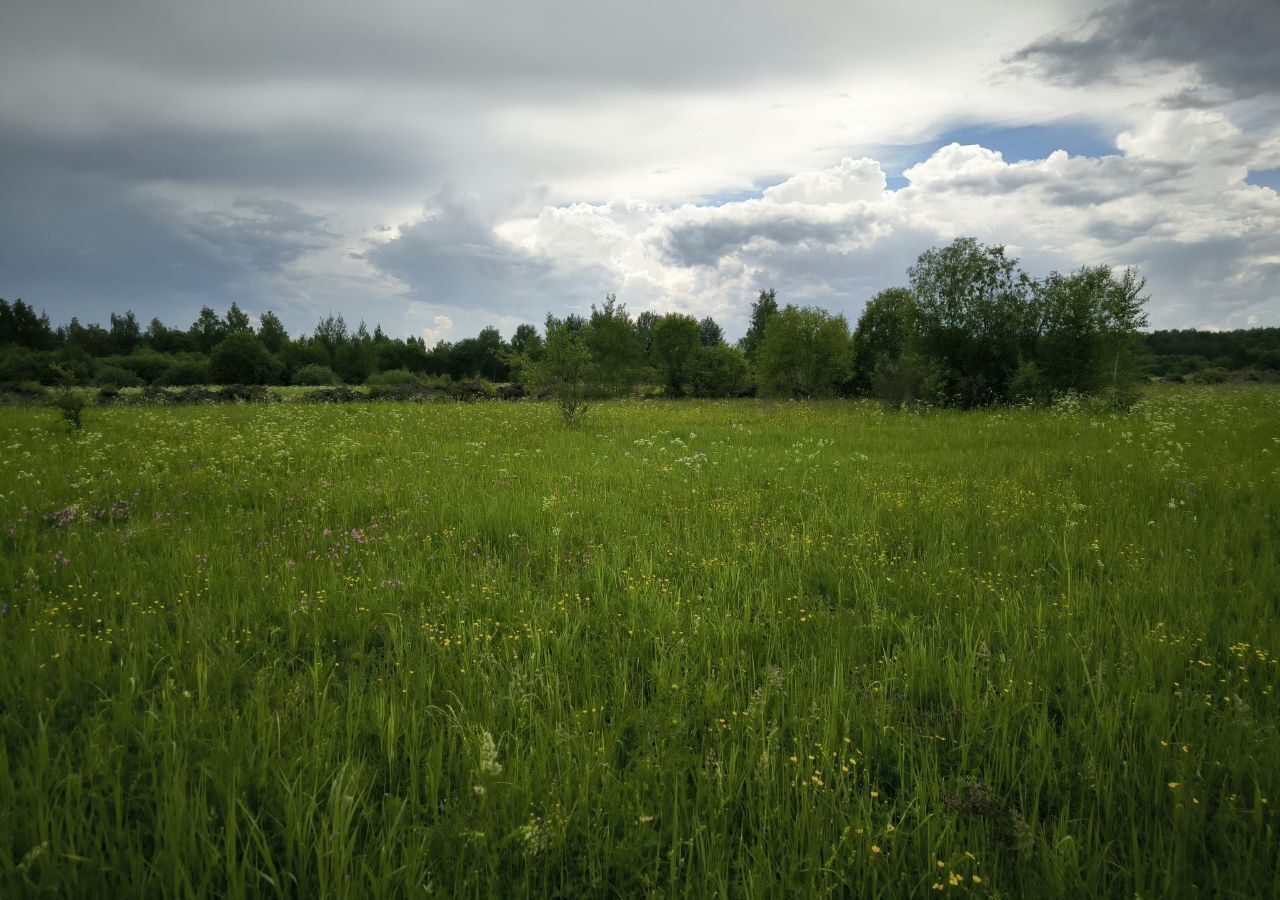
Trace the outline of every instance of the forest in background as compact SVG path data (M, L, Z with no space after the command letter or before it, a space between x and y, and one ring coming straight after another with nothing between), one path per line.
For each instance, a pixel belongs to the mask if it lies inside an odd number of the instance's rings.
M874 396L894 403L921 401L966 407L1006 401L1047 400L1064 392L1118 391L1145 376L1178 381L1277 380L1280 363L1280 329L1145 331L1143 280L1131 269L1118 274L1102 265L1033 280L999 247L961 238L946 247L927 250L908 272L909 287L888 288L872 298L852 330L844 317L816 307L781 306L775 290L762 290L752 306L749 329L732 344L714 318L645 311L633 316L611 293L587 315L548 316L542 329L522 323L508 340L493 326L474 336L428 346L421 337L392 337L361 322L353 329L341 315L327 315L309 334L289 335L278 315L266 310L256 320L234 302L222 316L207 306L187 328L169 326L156 317L144 327L131 311L110 314L107 324L71 322L57 326L24 300L0 301L0 383L115 387L217 385L379 385L481 381L493 384L528 383L575 391L586 397L645 395L720 397L765 395L780 397Z

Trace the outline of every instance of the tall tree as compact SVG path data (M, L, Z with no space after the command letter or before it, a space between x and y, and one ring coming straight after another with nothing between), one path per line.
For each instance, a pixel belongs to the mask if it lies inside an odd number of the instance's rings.
M288 334L281 321L275 313L269 310L260 317L257 334L264 346L272 353L279 353L289 341Z
M226 336L227 331L226 324L211 307L205 306L201 309L198 317L189 330L191 340L197 350L207 354Z
M820 308L788 306L770 319L757 353L756 370L761 386L769 395L792 398L811 398L832 396L839 393L849 375L851 344L847 322L843 316L833 316Z
M133 312L127 310L124 315L110 314L109 318L112 349L115 354L127 355L140 345L142 339L140 326Z
M970 237L961 237L945 248L933 248L922 254L908 272L917 307L917 318L922 351L944 367L948 395L961 405L969 407L1006 399L1014 373L1022 360L1030 357L1037 327L1031 297L1031 281L1019 267L1017 260L1006 256L1003 246L982 244Z
M654 327L652 346L652 356L671 395L677 397L683 396L687 390L691 364L695 353L701 345L699 322L691 316L671 312L659 319Z
M531 382L552 393L560 407L565 423L572 426L581 422L586 412L586 401L591 389L590 382L595 366L595 361L582 329L573 327L571 322L547 315L545 348L541 359L530 367L528 373Z
M1131 267L1117 277L1107 265L1084 266L1067 276L1053 271L1035 286L1035 300L1040 319L1034 359L1044 391L1049 394L1071 391L1090 393L1106 388L1119 391L1122 379L1131 379L1134 373L1139 331L1148 323L1142 293L1145 283Z
M909 288L896 287L883 290L870 300L859 318L853 337L853 370L854 390L859 393L868 393L876 371L896 362L908 345L916 336L916 302Z
M252 333L251 318L233 301L225 317L226 332L228 335L235 334L245 334Z
M773 288L761 291L757 300L753 303L749 327L741 342L741 346L749 361L754 362L768 325L772 318L778 314L779 310L776 293Z
M587 340L594 357L599 381L605 390L615 395L627 392L639 379L643 361L643 349L625 305L617 302L616 294L608 294L599 308L593 303L588 323Z
M710 316L708 316L699 321L700 333L700 342L703 347L714 347L724 343L724 337L722 327Z

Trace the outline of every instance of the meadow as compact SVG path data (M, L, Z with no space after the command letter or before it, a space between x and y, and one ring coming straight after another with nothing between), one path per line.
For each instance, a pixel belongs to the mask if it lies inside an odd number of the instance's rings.
M546 403L252 404L88 409L83 431L70 431L49 408L0 409L0 897L1260 897L1280 895L1280 388L1180 387L1151 390L1128 415L1074 408L889 413L868 402L611 402L593 406L583 427L568 429Z

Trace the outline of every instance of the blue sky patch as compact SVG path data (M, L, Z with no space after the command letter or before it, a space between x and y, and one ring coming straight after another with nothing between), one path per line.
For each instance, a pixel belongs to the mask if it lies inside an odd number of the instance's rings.
M1250 170L1245 180L1248 184L1257 186L1268 187L1280 193L1280 168L1273 168L1262 170Z
M906 169L928 158L937 150L952 143L975 144L1001 152L1005 161L1011 163L1031 159L1044 159L1056 150L1063 149L1073 156L1097 157L1118 153L1113 137L1096 124L1076 121L1065 121L1040 125L1008 127L979 123L956 126L941 133L932 140L913 144L883 145L871 152L881 163L888 176L889 189L897 190L909 184L901 174Z

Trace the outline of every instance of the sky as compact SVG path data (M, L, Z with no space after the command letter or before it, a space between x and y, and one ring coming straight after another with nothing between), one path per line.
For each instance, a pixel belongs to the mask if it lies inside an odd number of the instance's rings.
M843 0L652 0L643 4L598 0L367 0L360 2L249 0L47 0L5 6L0 25L0 298L21 298L60 321L105 321L112 310L185 327L204 305L276 312L295 334L331 313L434 343L580 311L613 292L629 309L713 315L731 337L742 334L757 292L775 287L780 300L856 316L878 290L906 283L906 270L921 252L967 234L1007 248L1033 276L1091 265L1137 266L1146 279L1153 328L1280 326L1280 11L1276 0L1122 0L1106 3L987 0L886 3Z

